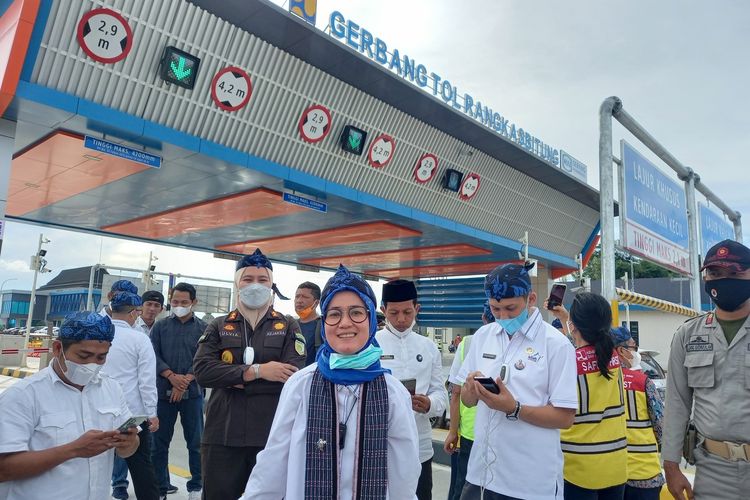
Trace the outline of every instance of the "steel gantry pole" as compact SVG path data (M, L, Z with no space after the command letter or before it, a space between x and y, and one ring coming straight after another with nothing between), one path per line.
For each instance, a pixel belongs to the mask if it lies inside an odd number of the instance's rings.
M689 263L692 276L690 280L690 289L691 307L697 311L701 311L700 275L698 235L698 213L695 195L695 184L701 179L692 169L687 167L688 175L684 178L688 218L689 240Z
M612 148L612 117L622 106L621 100L615 96L605 99L600 108L599 168L600 184L601 261L602 296L611 302L617 299L615 278L615 232L614 209L614 174Z

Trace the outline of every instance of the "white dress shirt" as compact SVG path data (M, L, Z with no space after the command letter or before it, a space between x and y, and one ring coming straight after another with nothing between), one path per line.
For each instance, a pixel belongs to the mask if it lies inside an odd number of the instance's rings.
M413 412L420 440L420 462L425 462L433 456L431 417L441 416L448 406L448 397L442 372L442 360L440 352L433 341L411 330L405 333L394 333L386 327L376 333L376 339L383 352L381 356L381 366L390 369L393 376L400 380L416 379L416 394L426 395L430 400L430 410L426 413Z
M0 453L7 453L44 450L72 442L89 430L113 430L123 424L131 415L119 384L104 374L97 376L80 391L62 381L50 366L41 370L36 374L21 380L0 394ZM100 500L109 497L114 453L113 449L93 457L71 459L37 476L7 482L7 500L52 499L67 500Z
M139 316L136 321L133 327L134 329L139 330L140 330L148 336L150 337L151 330L156 321L153 322L151 326L147 325L143 320L141 316Z
M456 380L463 385L469 372L479 371L486 376L498 378L502 364L507 364L509 371L507 388L522 406L544 406L550 404L556 408L577 409L577 373L575 351L569 340L557 330L543 320L538 309L534 309L529 318L520 330L510 337L496 322L484 326L475 333ZM490 409L484 402L478 401L475 423L475 439L469 460L466 478L468 482L508 496L530 500L563 499L563 458L560 446L560 433L558 429L549 429L536 426L519 419L514 421L508 420L504 413Z
M258 454L257 462L249 478L242 500L258 500L303 499L305 490L306 438L308 407L313 374L317 367L316 362L292 375L284 385L265 449ZM391 375L385 374L388 393L387 494L387 500L414 500L417 484L421 469L418 459L418 439L411 408L410 396L401 383ZM361 385L346 386L336 385L340 422L347 421L349 430L338 459L339 469L339 499L353 498L353 490L357 451L354 437L358 435L359 405L354 405L352 413L347 420L347 415L352 407L352 389L359 396Z
M121 386L131 412L135 416L157 417L156 363L156 358L152 344L148 336L144 335L142 331L133 328L125 321L115 319L111 321L115 326L115 335L102 371L117 381Z

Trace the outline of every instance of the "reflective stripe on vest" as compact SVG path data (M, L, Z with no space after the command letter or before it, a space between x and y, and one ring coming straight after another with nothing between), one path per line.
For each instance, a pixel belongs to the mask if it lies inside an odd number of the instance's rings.
M622 376L619 357L614 352L609 364L610 379L605 378L599 371L594 346L586 346L576 350L579 404L573 427L561 431L561 446L564 456L564 479L582 488L591 489L601 489L625 483L627 479L627 445L625 423L625 395L622 383Z
M642 372L623 368L623 377L627 400L626 409L628 464L628 480L645 480L653 478L661 473L658 445L648 410L648 403L645 390L647 376Z
M467 407L461 402L459 410L460 415L459 428L459 435L464 438L474 441L474 429L477 406ZM473 336L468 336L463 338L459 345L456 353L460 358L462 362L464 362L466 351L470 346Z

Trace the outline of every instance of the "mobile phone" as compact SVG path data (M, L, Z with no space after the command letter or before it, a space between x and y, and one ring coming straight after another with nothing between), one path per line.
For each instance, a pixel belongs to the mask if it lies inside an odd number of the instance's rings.
M562 305L564 298L566 290L566 285L558 283L553 285L551 291L550 295L548 299L547 309L553 311L554 307Z
M480 383L485 389L494 394L500 394L500 389L494 380L490 377L474 377L474 380Z
M149 416L136 416L130 418L120 426L117 430L121 433L127 433L129 429L133 427L137 427L144 422L148 420Z
M412 378L410 379L406 379L400 380L407 390L411 395L415 395L416 391L416 379Z
M189 393L189 392L187 389L183 394L182 399L188 399ZM166 396L169 398L171 398L172 392L171 388L166 391Z

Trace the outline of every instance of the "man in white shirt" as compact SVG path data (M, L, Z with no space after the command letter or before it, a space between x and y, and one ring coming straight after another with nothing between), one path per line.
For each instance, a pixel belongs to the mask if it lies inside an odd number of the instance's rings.
M381 366L391 370L392 375L403 382L411 393L412 406L419 435L420 448L419 457L422 467L416 493L419 500L430 500L432 487L432 459L433 455L431 417L442 415L448 404L448 396L443 382L441 354L433 341L413 331L419 309L416 287L412 281L398 279L384 284L382 296L382 310L385 314L386 327L376 333L375 337L383 352L381 356Z
M150 433L158 429L156 377L156 358L150 339L141 331L133 327L142 306L141 298L135 294L127 292L120 292L112 297L110 304L112 319L115 329L115 335L103 371L118 382L122 387L128 407L134 416L148 417L148 421L142 422L139 434L140 444L136 452L125 460L116 457L112 476L113 484L113 499L127 499L127 470L131 473L136 496L140 500L158 500L159 492L151 457L151 446Z
M119 384L99 371L104 364L114 335L114 327L109 318L96 313L82 312L68 316L60 329L59 338L53 342L53 360L49 366L13 385L0 395L0 481L7 485L7 500L25 500L37 498L52 498L86 500L100 500L108 496L114 451L123 458L134 454L139 444L135 426L121 434L117 429L129 420L131 415Z
M495 322L484 326L476 332L457 378L462 385L461 400L467 407L477 406L474 430L475 439L470 456L462 500L493 500L521 498L529 500L563 499L563 458L560 446L560 429L571 427L578 403L576 358L572 344L549 324L544 321L535 305L537 300L528 272L533 265L506 264L495 268L485 279L485 290ZM498 394L486 389L491 383L480 384L474 377L491 377Z
M158 316L164 311L164 296L160 291L150 290L143 293L142 298L142 314L138 317L134 326L135 329L140 329L149 336Z

